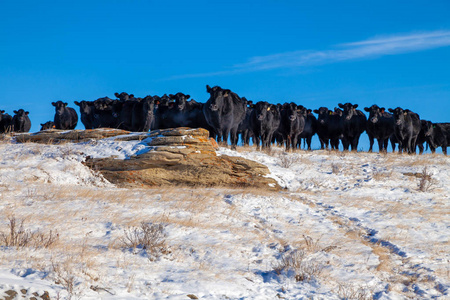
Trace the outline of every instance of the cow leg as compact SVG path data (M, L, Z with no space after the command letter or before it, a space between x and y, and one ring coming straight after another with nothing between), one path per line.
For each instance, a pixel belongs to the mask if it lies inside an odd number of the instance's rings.
M327 142L323 139L319 137L319 139L321 150L324 150L325 146L328 148L328 143L325 143Z
M232 129L228 131L228 133L230 136L231 148L232 150L236 150L238 138L237 131L237 126L236 128L232 128Z
M424 150L424 148L423 144L417 144L417 146L419 149L419 154L423 154Z
M254 136L255 140L256 150L260 150L261 149L260 144L261 141L260 136L259 134L255 134L255 138Z
M308 148L306 149L311 150L311 146L312 138L311 136L307 138L306 139Z
M377 139L377 141L379 149L379 153L384 152L385 152L384 145L384 141L380 139Z
M343 146L344 150L344 151L348 151L349 149L349 140L348 142L347 138L343 138L342 141Z
M373 151L374 137L372 135L368 135L369 139L369 148L368 152L372 152ZM381 151L380 145L380 141L378 139L379 151Z
M352 138L351 145L351 151L355 152L359 149L357 149L359 140L359 136L356 136Z

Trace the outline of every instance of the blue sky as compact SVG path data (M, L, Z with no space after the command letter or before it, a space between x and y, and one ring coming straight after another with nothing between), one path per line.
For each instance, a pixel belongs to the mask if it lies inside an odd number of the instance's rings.
M450 1L291 1L285 0L233 1L82 1L17 1L1 0L0 5L0 107L9 113L20 108L30 111L33 132L39 130L39 124L53 119L54 111L51 101L63 100L74 106L73 101L92 100L124 91L139 96L183 92L202 102L207 101L206 85L219 85L255 101L263 100L275 103L292 101L313 109L323 106L333 108L340 102L358 103L361 107L376 104L383 106L408 108L420 114L421 118L437 122L450 121ZM83 129L81 121L77 128Z

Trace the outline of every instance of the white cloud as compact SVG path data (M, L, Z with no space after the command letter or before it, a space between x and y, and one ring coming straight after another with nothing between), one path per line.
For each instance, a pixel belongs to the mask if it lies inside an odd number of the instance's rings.
M209 76L226 75L276 69L327 64L358 59L371 59L382 56L389 55L396 55L404 53L421 51L441 47L450 46L450 31L434 31L430 32L415 33L385 37L379 37L356 42L340 44L331 49L319 51L315 50L304 50L274 54L266 56L256 56L249 59L244 63L234 65L229 70L198 74L192 74L177 76L177 78L205 77Z

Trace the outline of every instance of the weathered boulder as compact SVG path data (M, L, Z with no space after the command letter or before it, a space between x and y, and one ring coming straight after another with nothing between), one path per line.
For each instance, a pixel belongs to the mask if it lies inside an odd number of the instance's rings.
M209 132L204 129L177 128L153 131L148 134L149 138L142 140L148 147L148 151L124 160L112 158L92 159L87 159L86 165L100 172L106 179L120 187L137 187L171 185L206 186L228 186L241 187L250 186L264 188L270 190L280 190L279 186L274 179L266 177L270 172L267 167L259 163L239 157L235 157L224 155L216 156L217 143L209 138Z
M53 129L31 133L26 133L14 134L14 138L18 143L31 142L49 144L56 144L68 142L82 142L94 139L100 139L117 136L124 135L128 135L131 133L125 130L105 128L100 129L84 130L61 130ZM147 133L141 133L139 134L130 136L129 138L134 140L141 139L147 136Z

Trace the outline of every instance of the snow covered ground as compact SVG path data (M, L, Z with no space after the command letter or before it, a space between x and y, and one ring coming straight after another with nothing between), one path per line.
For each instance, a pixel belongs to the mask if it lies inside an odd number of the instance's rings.
M450 159L441 154L416 156L370 153L349 153L320 151L287 153L276 147L271 153L257 152L249 148L240 148L236 152L221 147L219 154L237 155L263 163L269 167L271 174L285 189L277 193L259 189L183 188L119 189L82 164L86 156L98 157L115 156L125 158L144 149L140 141L118 142L111 138L87 143L57 145L19 144L3 141L0 145L0 299L6 291L25 289L26 296L47 291L53 299L204 299L450 299ZM11 220L22 223L24 232L42 237L26 246L4 246L10 235ZM160 242L156 245L131 247L131 240L141 236L146 228L154 230L148 239ZM429 175L423 179L424 167Z

